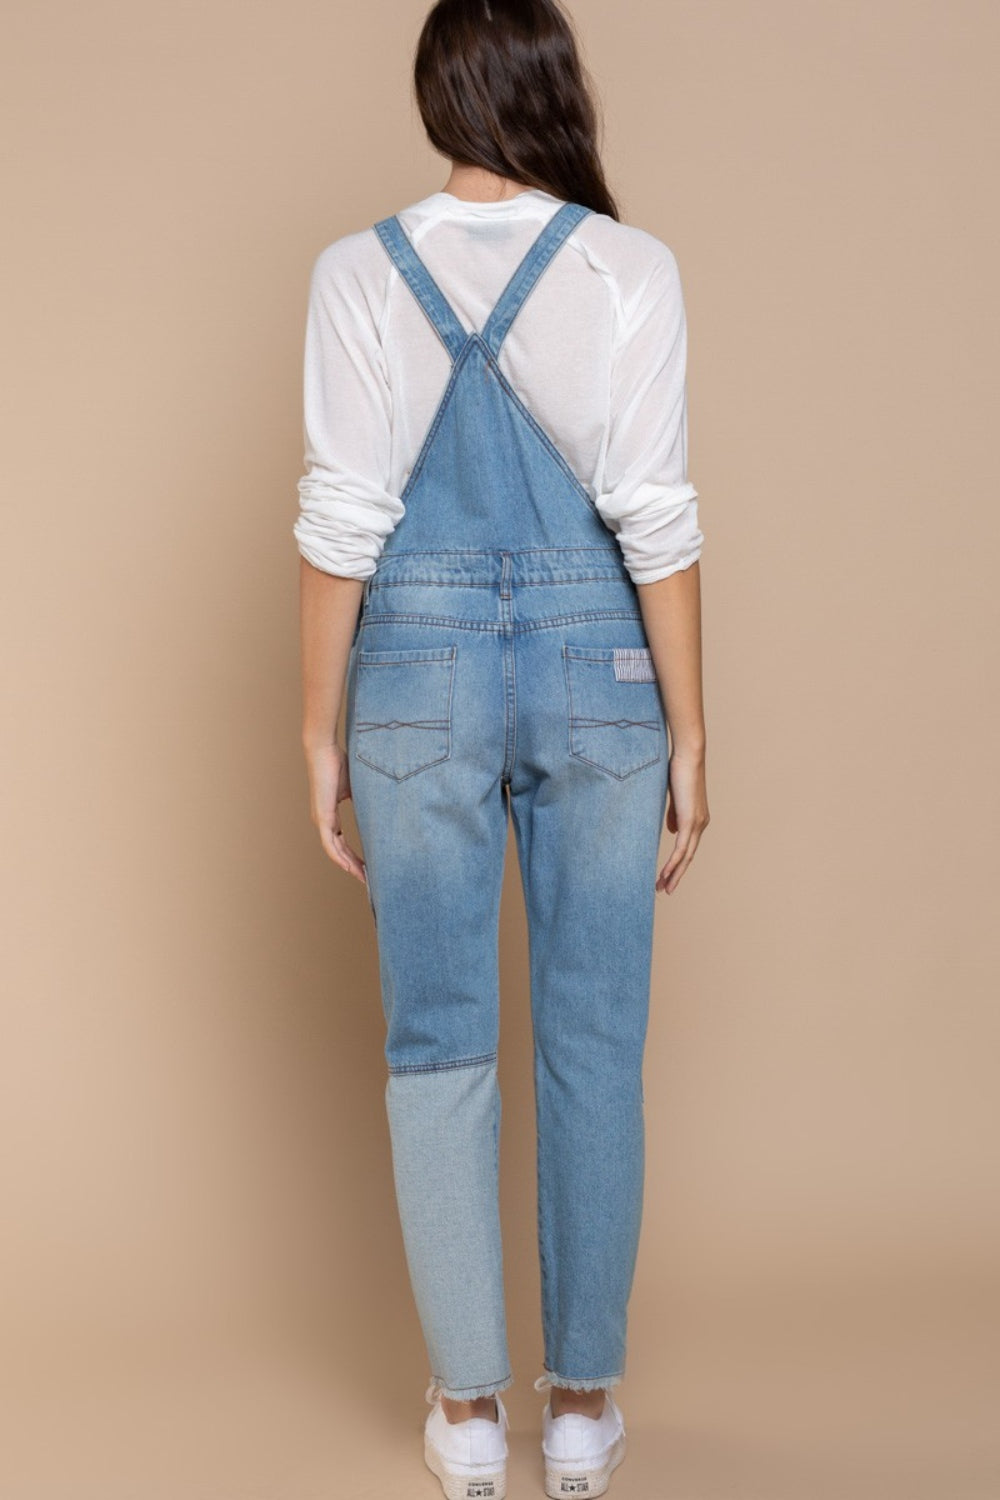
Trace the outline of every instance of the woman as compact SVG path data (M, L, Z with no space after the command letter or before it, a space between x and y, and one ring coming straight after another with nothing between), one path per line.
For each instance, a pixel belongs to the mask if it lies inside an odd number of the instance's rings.
M432 145L452 162L445 186L397 214L326 246L312 268L305 355L306 473L299 482L305 747L314 819L329 857L365 885L372 913L386 1026L386 1093L395 1186L409 1273L431 1366L424 1456L450 1498L506 1494L507 1415L499 1393L512 1383L506 1335L498 1196L498 914L508 817L512 816L529 923L544 1349L542 1434L547 1494L602 1494L624 1452L624 1421L611 1391L624 1375L626 1312L637 1252L644 1168L642 1061L648 1013L655 892L676 890L708 822L701 678L698 496L686 473L685 316L675 256L658 238L620 221L596 152L596 113L569 21L553 0L438 0L422 28L415 60L416 98ZM338 806L353 797L362 852L344 840ZM658 874L655 865L665 816L675 844ZM336 738L343 697L346 743Z

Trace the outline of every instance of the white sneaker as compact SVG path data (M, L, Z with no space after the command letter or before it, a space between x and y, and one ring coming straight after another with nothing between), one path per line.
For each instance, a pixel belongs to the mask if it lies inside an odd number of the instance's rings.
M447 1500L504 1500L507 1490L506 1478L508 1416L500 1395L496 1393L497 1419L471 1418L455 1423L450 1422L444 1412L437 1383L432 1379L425 1396L432 1408L425 1421L425 1462L441 1482Z
M550 1399L545 1404L542 1422L542 1448L545 1465L545 1493L554 1500L562 1500L575 1496L595 1497L605 1494L609 1486L611 1473L624 1460L626 1431L623 1417L609 1389L604 1389L604 1408L597 1419L581 1413L568 1412L553 1418ZM533 1383L539 1391L555 1383L546 1374Z

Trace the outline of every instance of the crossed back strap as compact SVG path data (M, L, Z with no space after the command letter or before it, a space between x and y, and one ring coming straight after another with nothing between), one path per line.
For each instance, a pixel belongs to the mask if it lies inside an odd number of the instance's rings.
M578 223L593 210L581 204L566 201L549 219L511 277L480 333L469 335L411 243L395 214L373 225L385 248L455 362L470 337L482 339L495 359L513 322L531 291L558 250Z

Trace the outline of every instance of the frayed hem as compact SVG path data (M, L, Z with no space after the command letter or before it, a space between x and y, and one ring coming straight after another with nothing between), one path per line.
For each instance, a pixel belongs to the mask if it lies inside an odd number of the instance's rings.
M541 1389L552 1386L579 1391L584 1391L598 1389L609 1389L618 1385L624 1378L622 1372L605 1376L587 1378L580 1380L566 1379L547 1369L536 1383L536 1388Z
M468 1401L498 1393L510 1387L514 1381L514 1374L510 1373L501 1379L478 1386L463 1388L448 1387L439 1381L436 1377L432 1378L430 1390L436 1394L455 1401Z

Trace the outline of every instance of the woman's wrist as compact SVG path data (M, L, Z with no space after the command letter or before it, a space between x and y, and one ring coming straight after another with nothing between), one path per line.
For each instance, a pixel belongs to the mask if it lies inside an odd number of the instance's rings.
M336 748L338 743L335 730L317 730L305 728L302 733L302 746L304 754L308 757Z
M680 738L671 736L671 757L693 764L704 764L706 756L706 739L704 735L698 736L687 736Z

